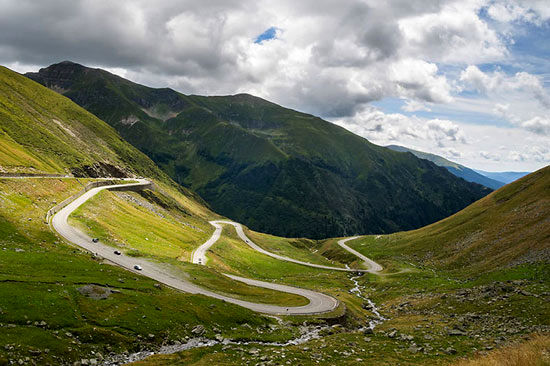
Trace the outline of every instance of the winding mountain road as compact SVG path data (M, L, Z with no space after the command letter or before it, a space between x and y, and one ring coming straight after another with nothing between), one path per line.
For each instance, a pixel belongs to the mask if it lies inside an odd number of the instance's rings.
M315 291L267 282L226 274L228 278L254 286L290 293L305 297L310 301L307 305L295 307L285 307L244 301L210 291L172 274L166 269L146 259L132 257L122 254L116 255L113 248L99 242L93 242L91 237L74 227L68 224L68 217L79 207L102 190L146 188L151 183L145 179L133 179L134 183L118 184L93 188L79 196L59 211L52 217L51 224L54 230L66 240L95 254L125 269L150 278L171 287L188 293L204 295L231 303L262 313L280 315L308 315L329 312L337 308L339 301L330 296ZM354 237L341 240L337 243L345 249L361 258L369 268L368 270L358 270L320 265L296 260L269 252L263 249L249 239L244 232L242 225L231 221L212 221L211 223L215 228L213 235L193 253L193 263L205 265L206 261L206 252L220 237L222 230L222 223L234 226L239 237L253 249L268 256L281 260L322 269L355 272L361 271L375 273L382 270L381 266L345 245L346 241L358 238ZM135 270L136 265L140 266L142 270Z
M361 237L360 236L356 236L348 238L339 240L338 243L341 247L363 260L363 262L369 269L365 271L367 272L375 274L383 270L383 267L377 263L362 254L351 248L344 243Z
M231 221L210 221L210 224L215 227L215 231L211 238L194 251L192 258L192 262L196 264L206 264L206 253L213 244L220 238L222 230L222 224L230 225L234 226L238 236L248 245L253 249L261 253L276 259L316 268L349 272L364 272L377 273L383 269L380 265L365 256L345 245L345 242L359 238L361 236L357 236L340 240L337 242L341 247L360 258L369 269L354 269L322 265L301 261L269 252L259 246L246 236L246 235L241 224Z
M104 189L114 189L144 187L149 186L149 181L142 179L136 179L137 183L132 183L104 186L90 189L63 208L52 217L51 223L54 230L66 240L95 254L117 265L135 273L148 277L173 288L193 294L199 294L214 298L238 305L261 313L281 315L309 315L332 311L338 306L339 302L330 296L314 291L239 277L231 275L225 276L251 285L294 294L305 297L310 301L307 305L296 307L287 307L249 302L222 295L196 285L172 274L167 270L156 264L143 258L130 257L123 254L118 255L114 253L114 248L98 242L94 243L91 237L68 224L68 216L89 199ZM134 265L138 265L143 269L139 270L134 269Z

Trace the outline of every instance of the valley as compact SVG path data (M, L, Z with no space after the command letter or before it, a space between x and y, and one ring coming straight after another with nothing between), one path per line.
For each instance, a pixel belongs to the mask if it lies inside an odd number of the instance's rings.
M117 130L63 96L3 67L0 72L1 161L0 207L0 365L31 364L112 365L133 362L138 365L214 364L237 365L308 364L462 365L525 348L543 363L549 330L550 169L545 167L491 193L456 179L442 168L405 154L388 152L303 114L296 130L315 128L314 121L343 138L351 150L371 149L387 159L395 159L400 168L369 158L397 176L382 178L374 192L385 195L384 179L425 182L446 208L446 200L460 191L468 198L452 207L453 214L433 223L443 213L434 206L409 203L392 208L425 217L403 231L380 217L389 211L373 210L338 227L350 235L327 235L319 222L334 222L328 216L319 221L309 211L298 210L315 235L289 238L266 233L218 213L206 198L172 180L171 170L126 141ZM250 113L272 108L286 118L297 113L244 95L228 99L238 102L235 111L215 98L187 96L196 113L212 110L216 122L204 128L206 135L221 128L230 136L244 136L279 158L292 151L257 140L257 133L227 122L229 113ZM302 232L304 225L294 226L294 216L271 208L265 219L285 233ZM210 162L191 174L218 174L224 165L197 151L195 155ZM397 184L391 200L396 205L402 196L421 194ZM226 146L208 143L211 149L226 157ZM379 223L369 229L351 223L356 219L369 226L368 217ZM167 117L198 123L188 114ZM246 202L248 194L235 190L233 194ZM46 214L63 202L69 203L52 215ZM290 180L286 188L308 183L307 176L299 184ZM307 164L293 173L293 179L309 168ZM316 199L309 197L304 204L314 204ZM103 186L88 188L96 181ZM272 121L255 118L249 122Z
M470 353L472 349L488 350L519 339L523 334L548 331L546 302L548 294L548 266L543 264L523 264L511 270L491 270L488 275L478 276L487 269L473 265L477 272L453 272L452 268L439 268L419 262L401 249L402 255L392 254L392 237L371 236L350 241L346 245L383 263L385 268L380 274L365 274L359 277L306 267L291 262L286 265L253 249L239 238L236 232L228 229L211 248L208 275L199 277L200 269L184 270L199 279L198 286L205 277L211 281L229 268L237 275L286 283L291 285L325 291L346 304L345 316L334 314L311 318L306 322L318 335L304 344L270 345L261 342L273 342L275 334L258 339L258 329L251 333L252 343L242 342L243 338L216 326L221 341L208 343L210 338L211 310L200 334L193 333L194 326L187 330L189 339L168 336L174 344L162 352L180 351L176 355L156 355L150 360L141 360L141 364L186 363L194 359L203 362L217 362L222 355L225 362L238 364L243 357L251 361L291 359L296 362L322 361L328 363L357 363L354 354L360 351L362 360L384 359L388 362L445 362ZM167 218L166 206L145 207L143 193L151 205L158 205L161 200L153 198L158 193L103 191L93 204L87 203L81 208L79 221L92 215L100 222L104 222L101 211L93 212L96 205L121 200L142 211L142 228L160 214ZM313 262L322 262L317 253L329 253L324 262L343 257L338 262L345 266L357 260L348 256L334 239L315 244L318 251L290 246L285 249L285 254L294 253ZM140 222L116 223L117 218L124 217L122 210L121 216L102 213L113 219L116 230L97 227L91 229L91 234L112 240L112 236L135 227ZM255 289L243 288L227 282L213 291L229 288L247 300L257 296L271 303L281 301L282 297L259 292ZM525 196L531 190L546 187L547 171L531 178L535 185L523 181ZM12 179L2 181L20 185L27 180L36 188L38 182L47 188L52 178ZM133 275L115 275L119 280L100 282L115 290L120 289ZM372 304L377 304L384 319L372 332L366 325L376 317ZM55 323L43 314L37 326L47 332ZM517 190L513 186L496 198L502 203ZM139 256L156 258L155 252L142 246ZM286 327L294 323L296 327L304 321L299 318L285 317ZM152 352L154 338L145 342L147 355ZM134 250L132 240L124 240L126 246L122 250ZM262 243L262 234L254 233L254 242ZM207 301L209 309L217 309L217 302ZM333 326L324 324L331 319L341 319ZM154 291L171 292L169 288L160 290L150 285ZM166 306L156 300L156 306L164 310ZM139 305L140 312L147 311L147 306ZM119 246L123 240L117 239L112 245ZM80 342L85 339L81 333L76 334ZM110 276L118 271L113 267L109 271ZM151 235L146 241L159 240ZM355 292L352 288L360 289L361 297ZM132 195L135 199L128 200L125 194ZM116 292L108 298L122 296ZM97 351L108 356L108 350ZM287 299L288 307L295 300ZM352 348L338 345L353 344ZM185 344L197 346L186 349ZM124 297L131 290L123 290ZM179 307L173 303L168 309ZM91 262L102 259L92 257ZM278 330L278 340L283 334ZM290 332L286 339L293 339ZM110 300L89 300L94 302ZM86 318L92 315L86 311ZM3 311L10 309L4 305Z
M377 234L417 228L434 222L458 211L489 193L491 189L459 179L445 169L409 154L402 154L376 145L334 124L312 115L296 111L248 94L225 96L184 95L168 88L152 88L138 84L103 70L91 68L65 60L25 76L61 93L110 125L126 140L148 156L176 182L198 193L214 211L254 230L284 237L305 237L317 239L358 234ZM150 111L163 111L162 116Z
M285 307L263 304L252 303L217 294L200 288L182 280L164 271L152 262L115 252L111 248L73 228L67 222L70 214L89 199L104 189L110 190L112 189L121 190L147 187L151 183L145 179L139 182L94 188L79 197L62 209L52 217L52 226L56 232L68 241L81 247L97 256L135 273L148 277L168 286L188 293L205 295L239 305L261 313L281 315L300 315L330 312L338 307L338 302L334 299L325 295L306 290L259 281L226 274L222 274L231 279L255 286L283 292L291 293L305 297L309 303L299 307ZM211 238L196 250L193 256L193 263L202 264L206 263L205 251L219 239L222 228L219 224L230 224L235 226L241 239L256 250L260 249L246 237L240 225L230 222L212 221L211 224L215 226L216 230ZM311 266L318 266L313 264L299 263Z

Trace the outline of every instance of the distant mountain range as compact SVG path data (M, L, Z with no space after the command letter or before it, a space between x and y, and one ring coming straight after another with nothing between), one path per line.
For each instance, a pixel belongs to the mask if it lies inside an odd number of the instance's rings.
M467 181L477 183L493 189L497 189L522 177L530 173L528 172L488 172L479 170L471 169L460 164L456 163L434 154L419 151L396 145L385 146L395 151L405 152L409 152L422 159L428 160L439 166L444 167L456 176L462 178Z
M179 183L196 191L219 213L245 224L253 229L283 236L303 236L314 238L341 236L358 233L384 233L421 227L450 215L489 193L490 189L460 179L432 163L409 154L403 154L372 144L365 139L320 118L285 108L260 98L245 94L210 97L182 94L170 89L156 89L137 84L100 69L93 69L70 62L62 62L26 76L66 96L112 126L128 141L146 154Z
M504 183L507 184L519 179L526 175L530 174L530 172L490 172L479 170L474 170L477 172L494 180L496 180Z

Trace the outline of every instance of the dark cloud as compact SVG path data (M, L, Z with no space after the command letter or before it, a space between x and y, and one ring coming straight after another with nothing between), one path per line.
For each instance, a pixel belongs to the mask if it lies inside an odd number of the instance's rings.
M198 6L197 2L185 1L166 1L161 3L118 1L32 1L3 1L0 16L0 45L4 51L1 62L20 62L29 64L46 65L64 59L70 59L81 63L132 69L149 69L154 72L178 74L205 72L214 72L231 60L223 55L223 33L225 25L227 8L237 13L244 2L232 1L208 1ZM189 47L193 41L180 35L185 32L189 33L190 37L201 42L200 47ZM255 8L251 1L248 6Z
M362 38L363 43L370 49L375 51L377 60L388 58L397 54L403 40L402 37L401 32L397 24L388 24L384 22L371 24L363 35Z
M65 59L98 67L115 68L126 77L154 86L170 86L185 93L226 94L249 92L295 108L328 117L351 116L369 102L386 97L410 98L437 103L450 101L450 87L430 57L438 57L434 49L443 45L434 43L430 37L434 37L424 25L426 16L436 17L449 4L460 0L395 0L386 2L355 0L345 2L330 0L276 1L258 0L210 0L206 1L176 0L153 1L61 0L42 1L26 0L0 0L0 63L45 66ZM448 27L439 23L446 40L456 34L467 41L461 18ZM280 34L269 42L254 44L256 37L270 27L278 27ZM478 18L473 10L463 17L470 24ZM475 32L476 40L486 33ZM395 69L415 70L409 74Z

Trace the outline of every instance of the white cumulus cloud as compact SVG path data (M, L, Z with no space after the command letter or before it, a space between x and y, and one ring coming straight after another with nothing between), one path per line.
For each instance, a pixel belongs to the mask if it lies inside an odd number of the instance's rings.
M251 93L288 107L329 118L378 143L400 143L449 156L458 156L469 163L482 157L473 148L500 155L502 161L513 162L488 140L478 144L471 125L457 122L457 117L465 121L471 114L478 121L486 116L507 120L505 128L491 130L490 136L499 136L502 144L514 144L514 150L527 155L524 164L530 164L537 156L544 161L547 152L529 150L528 146L541 146L540 138L547 138L550 100L544 77L531 70L538 66L548 79L548 55L534 54L527 62L513 54L514 39L533 28L548 29L550 16L549 0L351 0L347 1L327 0L216 0L202 1L180 0L58 0L54 1L0 0L0 63L21 71L31 71L64 60L105 68L133 81L155 87L171 87L184 93L219 94ZM405 100L400 113L385 113L372 107L372 101ZM273 26L277 37L258 44L256 38ZM514 141L535 138L521 147ZM545 38L536 43L544 50ZM407 116L413 112L423 117ZM500 68L494 62L509 66ZM510 130L518 136L509 137Z
M522 127L537 134L550 136L550 118L546 117L547 118L541 117L535 117L520 124Z

